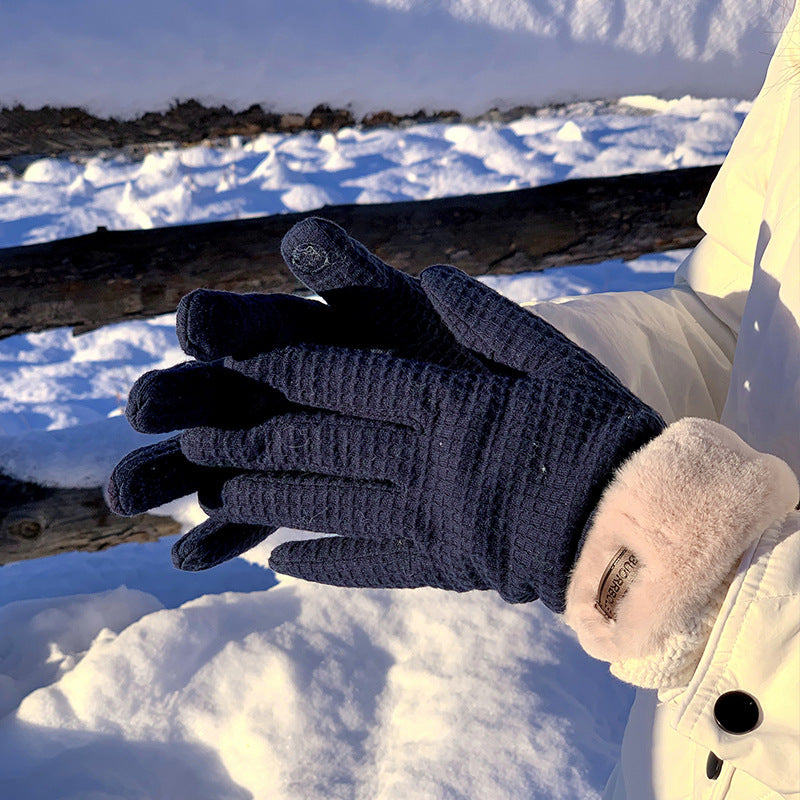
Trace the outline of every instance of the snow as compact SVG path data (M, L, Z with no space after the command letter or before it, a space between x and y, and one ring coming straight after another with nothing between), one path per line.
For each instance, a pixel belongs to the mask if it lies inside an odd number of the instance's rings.
M118 633L144 616L162 608L161 604L151 595L122 587L103 593L75 595L55 601L48 599L29 600L11 603L0 608L0 714L4 716L17 707L24 698L39 687L49 685L74 668L80 658L98 636ZM26 631L25 648L19 646L18 635L21 630Z
M5 565L0 583L0 797L24 800L332 800L597 799L617 758L632 691L583 653L567 628L540 604L509 606L492 593L453 594L430 589L394 591L338 589L279 578L266 567L272 545L303 534L283 529L246 554L206 573L180 573L168 561L173 539ZM620 101L555 108L508 123L415 125L401 130L346 128L335 133L269 134L183 148L154 148L139 160L122 152L33 161L21 174L0 177L0 247L51 240L95 230L139 228L318 208L330 202L384 202L513 189L575 178L720 163L750 105L787 8L770 0L509 2L479 0L294 0L107 3L34 0L0 10L7 36L0 54L0 102L86 104L95 112L130 114L188 96L245 106L257 100L281 109L352 103L356 112L456 107L467 115L498 106L603 97ZM0 471L56 486L102 486L115 460L146 440L129 429L122 416L128 388L140 373L182 361L170 314L155 319L109 326L78 337L63 329L0 340ZM668 286L686 250L483 280L519 302L609 291L650 290ZM191 496L162 508L187 530L204 517Z
M247 140L238 136L223 142L154 151L139 160L121 153L83 158L43 158L31 162L21 175L0 179L0 247L39 242L92 232L99 226L119 230L312 210L331 204L420 200L461 194L505 191L572 179L721 163L751 103L732 99L700 99L687 96L671 100L641 96L621 99L620 104L594 103L549 110L508 123L452 124L420 124L401 129L344 128L335 133L266 134Z
M155 543L125 545L99 553L75 553L3 566L0 587L0 788L2 796L35 800L184 800L302 800L515 797L544 800L556 797L595 800L617 758L632 691L581 650L570 630L540 604L510 606L493 593L452 594L435 590L341 590L275 576L266 566L272 546L304 533L282 530L248 553L206 573L180 573L168 561L174 536ZM126 386L141 372L179 360L173 314L151 320L118 324L76 337L65 329L5 339L0 349L0 469L58 486L104 482L115 460L145 439L129 430L120 414ZM483 280L519 302L602 291L667 287L686 250L613 262L515 276L486 276ZM193 497L160 508L188 529L204 518Z
M88 651L57 683L28 695L15 715L0 723L0 766L9 796L50 797L51 786L59 786L59 797L247 798L405 800L409 797L441 798L464 797L595 798L599 775L586 762L613 757L614 747L603 740L617 735L628 697L625 689L608 681L600 665L588 662L545 610L535 605L516 609L487 594L455 596L431 590L396 592L340 590L285 582L266 593L208 595L170 611L153 610L117 634L109 626L97 632ZM470 658L465 658L464 637L470 641ZM27 607L19 613L37 619ZM120 691L133 683L137 691Z
M190 97L243 109L256 102L279 111L307 111L320 102L352 107L357 115L385 108L407 114L423 107L477 114L490 108L637 94L753 97L790 6L773 0L558 0L292 0L190 0L122 2L30 0L24 3L5 3L0 11L0 26L8 33L0 50L0 104L83 105L95 112L125 116L168 106L171 101Z

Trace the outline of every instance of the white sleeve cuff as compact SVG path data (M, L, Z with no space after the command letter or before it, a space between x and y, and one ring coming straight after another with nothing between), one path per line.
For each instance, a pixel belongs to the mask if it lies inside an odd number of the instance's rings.
M726 427L705 419L687 418L675 423L623 463L601 498L568 584L565 620L577 633L580 643L590 655L612 663L611 671L622 679L647 688L671 688L686 685L694 670L741 554L772 524L784 518L798 503L800 488L792 469L778 457L757 452Z

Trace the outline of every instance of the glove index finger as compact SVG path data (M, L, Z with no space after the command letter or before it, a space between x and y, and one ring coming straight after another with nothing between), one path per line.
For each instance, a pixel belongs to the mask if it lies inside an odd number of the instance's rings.
M324 303L287 294L241 294L200 288L193 291L182 298L177 309L176 330L180 346L189 355L206 362L229 356L247 358L260 352L298 342L323 340L328 334L331 323L331 311Z

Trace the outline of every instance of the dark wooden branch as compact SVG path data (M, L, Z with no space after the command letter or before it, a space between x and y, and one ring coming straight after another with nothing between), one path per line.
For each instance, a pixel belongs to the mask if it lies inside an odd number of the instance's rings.
M122 543L150 541L180 532L180 524L168 517L146 514L130 518L117 517L107 508L101 489L55 489L18 481L0 473L0 564L79 550L96 551Z
M415 202L327 207L315 213L337 222L387 262L414 275L431 263L450 262L473 274L538 270L553 266L633 257L646 253L695 245L702 235L694 220L718 167L704 167L663 172L570 181L520 191ZM79 332L117 321L149 317L174 310L181 296L199 286L238 291L291 291L299 287L280 257L279 244L288 227L309 214L291 214L244 220L124 232L104 231L50 243L0 250L0 337L59 326L72 326Z
M473 274L523 271L573 263L584 263L694 245L701 237L694 218L718 168L712 167L600 179L574 181L514 192L409 203L328 207L317 213L337 222L387 262L414 274L430 263L451 262ZM279 256L280 240L292 224L307 215L295 214L239 221L115 233L102 230L94 234L50 243L0 251L0 336L64 325L86 330L115 321L145 317L174 310L181 296L197 286L243 291L291 291L299 287ZM0 564L76 550L97 550L123 542L148 541L179 532L179 524L169 518L146 514L132 518L118 518L108 510L100 489L54 489L20 482L0 474Z

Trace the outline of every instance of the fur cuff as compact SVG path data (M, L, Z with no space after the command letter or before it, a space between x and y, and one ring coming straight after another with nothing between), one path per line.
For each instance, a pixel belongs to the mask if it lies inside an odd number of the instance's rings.
M631 457L620 468L600 500L568 585L565 620L577 633L581 644L590 655L612 663L612 672L633 683L654 689L685 685L701 653L735 567L747 547L771 525L794 508L800 496L797 478L787 464L775 456L758 453L726 427L708 420L688 418L675 423Z

